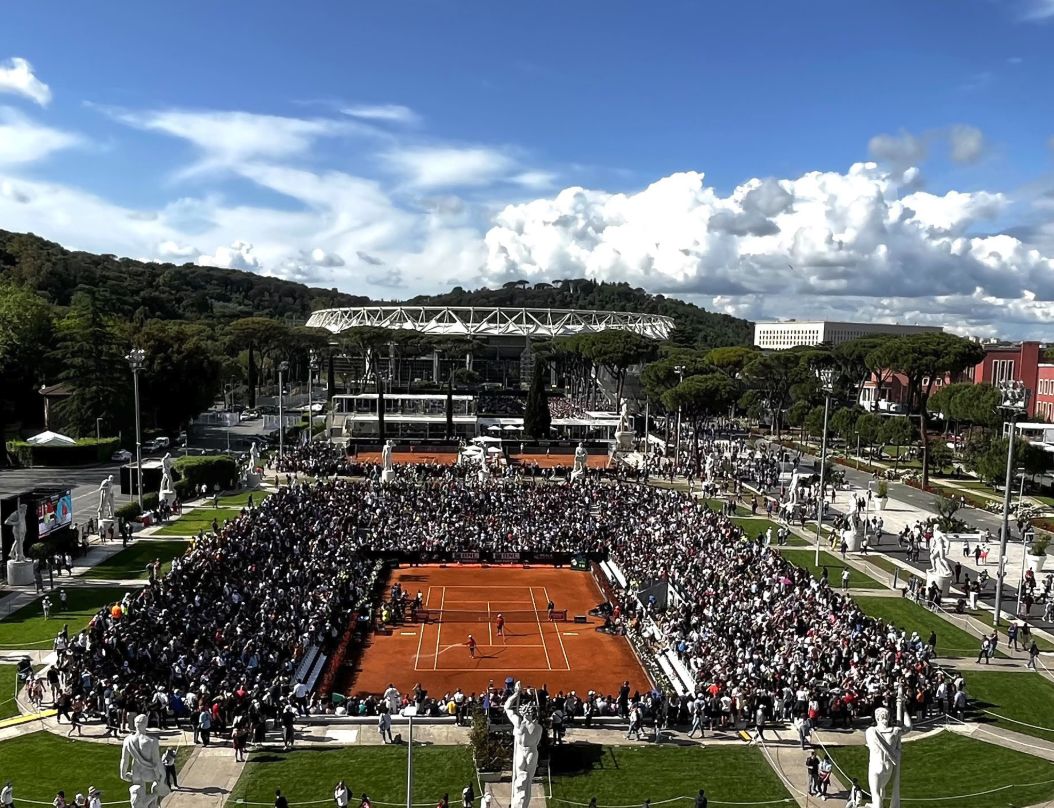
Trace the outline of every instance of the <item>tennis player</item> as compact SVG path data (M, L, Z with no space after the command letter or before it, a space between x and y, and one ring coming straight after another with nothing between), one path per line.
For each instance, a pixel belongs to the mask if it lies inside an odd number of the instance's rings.
M495 622L495 627L497 635L502 638L503 644L507 644L505 632L505 620L502 613L498 613Z
M475 659L476 657L477 643L475 639L472 634L469 634L466 644L469 650L470 658Z

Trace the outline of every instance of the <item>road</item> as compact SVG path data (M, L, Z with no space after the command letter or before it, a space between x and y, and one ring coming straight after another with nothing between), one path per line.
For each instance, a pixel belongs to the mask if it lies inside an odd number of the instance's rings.
M65 486L72 488L73 502L73 517L75 522L83 521L96 514L98 490L100 482L111 474L119 481L121 463L107 463L92 466L67 468L0 469L0 489L7 493L14 493L31 489L37 486ZM115 502L120 505L125 500L119 494L119 489L115 486Z

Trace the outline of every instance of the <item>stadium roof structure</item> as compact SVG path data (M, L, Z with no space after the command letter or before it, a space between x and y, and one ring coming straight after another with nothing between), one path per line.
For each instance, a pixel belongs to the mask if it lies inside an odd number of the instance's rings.
M628 312L567 309L492 307L402 306L397 305L327 309L312 312L306 326L326 329L335 334L357 327L367 326L410 330L425 334L492 337L503 336L544 337L563 337L609 330L625 330L653 339L666 340L674 329L674 320L668 316Z

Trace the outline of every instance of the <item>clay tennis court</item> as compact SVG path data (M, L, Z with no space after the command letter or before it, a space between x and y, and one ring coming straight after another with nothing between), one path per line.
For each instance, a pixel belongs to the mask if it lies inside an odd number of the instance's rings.
M429 463L444 465L454 465L457 461L458 456L456 452L431 452L426 449L421 449L414 452L393 452L392 457L393 466ZM570 467L575 463L573 454L564 453L545 455L513 452L512 457L513 463L535 463L539 468ZM606 468L609 464L609 456L599 452L588 455L587 466L594 469ZM359 462L380 464L382 460L380 451L360 451L353 458Z
M546 685L550 692L596 690L614 694L625 679L633 689L645 690L652 684L626 639L595 631L604 621L587 613L605 599L589 572L549 567L436 565L393 569L385 592L398 580L411 598L420 590L426 611L443 613L443 618L422 623L405 623L393 626L391 635L374 634L352 677L347 693L382 693L391 682L406 693L418 682L433 696L451 692L459 686L467 693L480 692L492 682L500 687L509 675L529 686ZM567 620L553 622L547 618L546 605L551 598L557 610L566 610ZM478 643L476 658L471 657L465 641L471 633ZM505 616L505 637L498 636L495 623L498 612ZM587 615L587 623L574 623L575 615Z

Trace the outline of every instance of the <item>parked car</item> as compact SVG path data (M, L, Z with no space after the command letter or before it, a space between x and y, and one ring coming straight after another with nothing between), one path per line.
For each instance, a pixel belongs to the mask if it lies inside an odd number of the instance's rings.
M145 452L154 452L158 451L162 447L158 439L150 439L142 444L142 450Z
M167 449L170 447L171 443L170 439L166 436L162 436L154 439L159 449Z
M111 455L111 461L123 463L130 462L133 456L131 452L125 449L119 449Z

